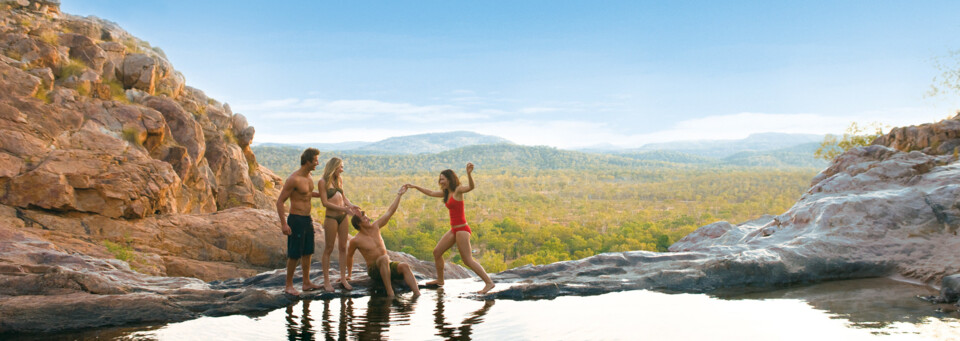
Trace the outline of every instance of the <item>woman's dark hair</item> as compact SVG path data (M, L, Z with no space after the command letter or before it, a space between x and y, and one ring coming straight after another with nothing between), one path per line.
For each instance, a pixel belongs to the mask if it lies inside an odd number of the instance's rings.
M455 191L459 187L460 183L459 179L454 171L450 169L447 169L443 171L442 170L441 175L447 178L448 184L446 189L444 189L444 195L443 202L445 203L448 201L451 191Z

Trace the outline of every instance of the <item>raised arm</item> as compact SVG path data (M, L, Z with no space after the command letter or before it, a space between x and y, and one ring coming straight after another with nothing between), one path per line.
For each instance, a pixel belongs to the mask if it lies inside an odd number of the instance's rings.
M329 210L334 210L344 212L350 212L349 206L343 206L337 205L329 201L327 197L326 192L327 188L325 180L321 179L318 182L318 192L321 194L320 197L322 205Z
M467 163L466 167L466 171L468 180L468 184L466 185L461 184L456 190L456 192L461 194L466 193L472 191L475 187L474 181L472 177L472 172L475 166L471 163Z
M413 188L417 190L426 195L433 197L443 197L443 192L441 191L435 191L429 190L419 186L411 184L405 184L404 187L407 188Z
M381 228L387 223L398 208L401 199L403 195L407 190L407 186L403 186L398 190L397 195L395 199L386 212L379 218L374 222L374 226Z
M285 181L280 194L276 202L276 207L279 218L280 219L281 229L284 235L290 235L292 232L286 221L286 214L285 210L284 203L290 196L294 189L294 184L288 179Z

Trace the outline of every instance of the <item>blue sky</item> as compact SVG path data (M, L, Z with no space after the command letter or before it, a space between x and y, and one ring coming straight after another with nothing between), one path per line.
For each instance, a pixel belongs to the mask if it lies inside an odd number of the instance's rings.
M500 136L521 144L571 148L607 143L627 147L672 140L741 138L756 132L839 133L852 121L902 125L929 122L950 116L960 105L960 96L924 97L938 71L932 59L960 48L960 1L441 1L166 1L63 0L62 10L73 15L93 15L116 22L136 36L162 48L188 83L245 115L257 131L255 142L309 143L314 142L374 141L393 136L461 130Z

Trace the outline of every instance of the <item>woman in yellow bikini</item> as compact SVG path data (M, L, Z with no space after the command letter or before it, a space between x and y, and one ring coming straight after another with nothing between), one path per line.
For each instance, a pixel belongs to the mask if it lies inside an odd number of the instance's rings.
M348 282L347 259L347 244L349 237L349 222L348 215L355 215L358 207L350 202L345 195L342 186L343 180L341 175L343 171L343 161L339 158L333 157L326 164L322 178L318 182L318 188L322 204L326 209L324 221L325 246L322 257L322 265L324 290L329 291L334 290L329 278L330 259L335 241L337 242L340 277L339 281L346 290L353 290Z
M440 286L444 285L443 271L444 265L443 254L454 245L457 245L462 261L485 282L484 288L476 293L484 294L491 290L495 285L483 268L472 256L470 240L472 233L466 221L464 209L464 198L463 194L473 190L475 186L472 173L474 167L473 163L467 163L466 170L468 181L468 185L461 185L455 172L449 169L442 171L438 180L441 191L432 191L409 183L404 187L413 188L429 196L441 198L448 209L450 218L451 230L444 234L433 251L437 273L437 279L426 284Z

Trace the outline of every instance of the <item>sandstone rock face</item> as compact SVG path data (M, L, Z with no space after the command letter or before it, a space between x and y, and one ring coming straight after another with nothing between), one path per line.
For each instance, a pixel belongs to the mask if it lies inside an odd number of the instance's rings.
M107 217L137 219L166 213L209 213L233 207L272 208L282 179L258 166L248 147L253 137L253 130L243 117L196 89L185 87L185 77L175 70L160 50L131 36L113 23L92 17L83 18L65 15L58 21L31 5L0 11L0 118L0 150L11 163L0 172L0 203L27 209L39 208L63 212L96 213ZM235 129L231 124L242 120L243 128Z
M872 145L880 145L906 152L917 150L930 155L941 155L953 153L960 145L960 113L956 117L935 123L929 123L916 126L902 127L894 128L887 134L874 141Z

